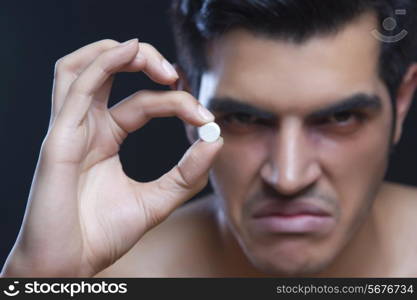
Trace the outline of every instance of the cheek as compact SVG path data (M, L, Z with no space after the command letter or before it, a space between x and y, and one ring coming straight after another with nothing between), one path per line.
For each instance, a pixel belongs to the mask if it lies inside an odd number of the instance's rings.
M260 167L265 160L267 155L267 146L263 139L258 136L253 138L239 139L225 137L225 143L214 164L210 176L216 193L223 203L224 208L227 214L232 215L232 220L240 219L241 209L249 195L258 188L257 184L259 180L259 173Z
M341 141L324 143L319 146L322 150L320 154L324 175L335 192L338 195L341 215L340 223L342 228L348 229L360 220L369 208L383 179L387 167L389 147L389 134L390 124L381 119L368 126L358 134L352 138Z

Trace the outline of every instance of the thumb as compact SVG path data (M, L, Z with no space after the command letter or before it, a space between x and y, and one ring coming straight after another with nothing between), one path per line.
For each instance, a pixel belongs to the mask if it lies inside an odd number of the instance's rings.
M138 201L142 201L143 207L147 219L146 221L149 228L159 224L163 220L180 205L191 198L205 187L208 181L208 174L210 168L223 145L223 139L221 136L216 142L209 143L199 140L190 147L176 166L167 173L156 180L148 183L138 183L137 188Z

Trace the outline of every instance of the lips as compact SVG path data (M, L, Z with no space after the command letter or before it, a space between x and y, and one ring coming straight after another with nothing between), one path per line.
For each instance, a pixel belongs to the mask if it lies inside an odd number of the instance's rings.
M254 218L259 218L271 216L287 216L287 217L299 215L303 215L326 216L330 216L330 213L326 210L318 206L307 203L303 203L290 203L286 204L278 203L269 203L258 209L253 215Z
M335 220L329 210L314 204L303 202L270 202L256 209L251 219L256 230L261 232L293 234L312 233L324 233L329 231L335 224Z

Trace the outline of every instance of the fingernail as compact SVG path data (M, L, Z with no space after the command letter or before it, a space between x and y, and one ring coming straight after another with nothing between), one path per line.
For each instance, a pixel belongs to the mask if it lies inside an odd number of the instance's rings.
M138 39L136 38L132 39L131 39L124 42L119 45L119 46L123 47L131 44L136 41L137 43Z
M208 122L210 122L214 121L215 118L213 114L207 109L202 105L200 104L198 107L198 112L202 118Z
M161 64L163 69L168 76L169 74L169 77L177 77L178 79L178 75L174 67L165 59L163 59Z

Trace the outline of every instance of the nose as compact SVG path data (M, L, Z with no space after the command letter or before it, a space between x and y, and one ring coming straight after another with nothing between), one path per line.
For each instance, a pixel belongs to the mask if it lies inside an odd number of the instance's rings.
M316 182L321 175L321 170L319 162L317 158L316 152L308 137L304 131L302 123L295 119L291 119L284 121L278 129L270 146L270 155L261 170L261 175L264 181L279 193L285 195L291 195L296 194Z

